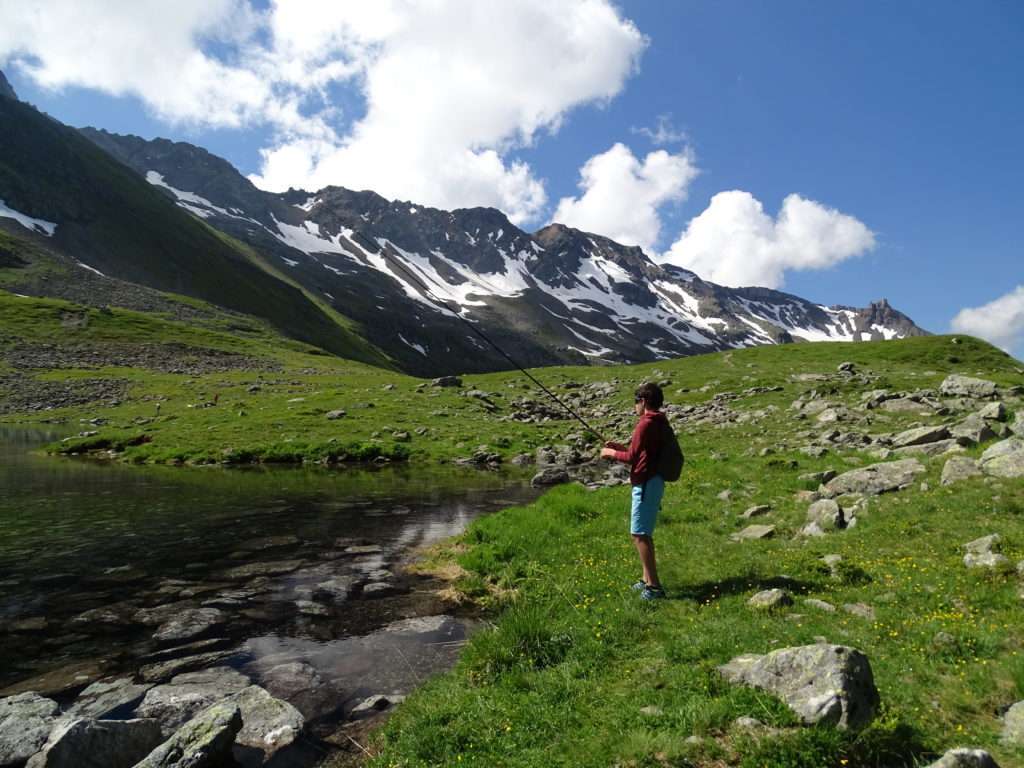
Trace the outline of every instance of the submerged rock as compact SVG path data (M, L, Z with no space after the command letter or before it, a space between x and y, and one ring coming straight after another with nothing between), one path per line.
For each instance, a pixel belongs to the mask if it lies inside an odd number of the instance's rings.
M208 607L187 609L163 623L153 635L154 640L166 643L195 639L215 628L223 625L227 620L227 616L217 608Z
M152 688L152 684L135 684L129 677L115 680L93 683L82 692L65 714L74 718L93 718L101 721L119 710L126 710L141 701L147 691Z
M746 655L735 658L718 669L727 680L764 690L778 696L808 725L823 723L843 729L858 729L870 723L874 718L880 702L867 656L855 649L839 645L816 644L805 646L780 649L765 655Z

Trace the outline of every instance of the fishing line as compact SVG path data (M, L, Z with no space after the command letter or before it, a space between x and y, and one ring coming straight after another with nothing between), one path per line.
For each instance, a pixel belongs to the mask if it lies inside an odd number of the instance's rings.
M387 261L397 267L412 280L413 284L421 286L431 301L445 309L453 315L500 354L512 365L528 378L540 389L550 397L589 431L598 437L603 443L607 442L603 435L591 426L587 422L541 382L517 362L486 334L449 305L447 301L440 298L433 293L427 285L424 279L416 276L396 258L382 251Z

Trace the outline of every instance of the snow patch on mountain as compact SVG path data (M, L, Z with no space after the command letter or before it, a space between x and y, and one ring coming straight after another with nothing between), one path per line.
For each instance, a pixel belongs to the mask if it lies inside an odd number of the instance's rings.
M54 234L58 224L41 219L32 217L18 211L6 205L4 201L0 198L0 217L13 219L26 228L34 232L50 237Z

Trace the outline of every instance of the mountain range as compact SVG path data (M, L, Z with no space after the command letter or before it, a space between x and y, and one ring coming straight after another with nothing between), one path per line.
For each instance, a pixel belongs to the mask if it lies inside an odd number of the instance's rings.
M641 249L555 223L527 233L494 208L442 210L339 187L271 193L257 188L225 160L191 144L118 135L90 128L74 130L17 101L12 88L0 77L0 227L98 276L199 298L236 312L262 318L285 334L337 354L422 375L507 369L509 361L477 336L467 323L487 335L523 366L638 362L746 346L807 341L850 341L899 338L926 333L883 299L865 308L822 305L765 287L729 288L711 283L682 268L654 263Z

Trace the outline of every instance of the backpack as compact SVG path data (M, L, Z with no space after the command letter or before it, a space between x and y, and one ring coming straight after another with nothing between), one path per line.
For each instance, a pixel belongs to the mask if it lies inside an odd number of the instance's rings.
M665 420L662 427L661 444L657 461L657 474L661 475L662 479L667 482L678 482L685 459L677 438L670 424Z

